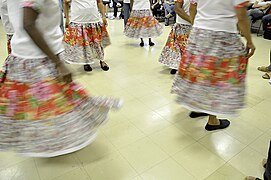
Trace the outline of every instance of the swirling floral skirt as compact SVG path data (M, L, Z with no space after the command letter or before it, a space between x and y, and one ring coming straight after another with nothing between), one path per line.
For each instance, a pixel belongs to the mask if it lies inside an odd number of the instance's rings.
M68 63L75 64L90 64L94 63L94 60L104 60L104 48L109 45L111 44L108 32L107 31L105 26L104 26L100 23L88 23L84 24L76 23L70 23L69 27L68 28L67 27L64 35L65 47L65 54L64 52L65 59Z
M70 83L61 82L56 79L57 73L55 66L49 59L23 59L10 55L6 61L5 65L0 77L0 151L14 151L20 154L35 157L51 157L73 152L86 146L94 140L99 127L106 122L110 108L120 108L120 100L106 97L97 97L89 96L85 90L79 85L74 82Z
M191 25L187 25L176 23L175 23L169 35L165 46L162 51L161 55L159 59L159 62L173 69L178 69L180 62L182 53L185 49L188 37L189 34L191 29Z
M124 33L127 37L132 38L151 38L160 36L163 32L163 27L153 16L151 10L132 10L130 17L125 27Z
M189 109L195 111L208 113L214 115L237 116L239 110L244 107L245 92L246 88L245 83L248 60L245 56L246 52L243 44L238 34L223 32L218 32L196 28L194 28L191 32L186 48L185 52L183 53L179 68L172 87L172 93L178 94L177 102L185 106Z

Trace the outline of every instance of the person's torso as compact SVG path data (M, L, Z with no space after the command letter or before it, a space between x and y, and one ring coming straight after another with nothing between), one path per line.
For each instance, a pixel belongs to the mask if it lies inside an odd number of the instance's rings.
M80 23L94 23L99 22L101 18L98 8L97 4L97 0L72 0L71 3L71 22Z
M189 15L190 1L188 0L183 0L183 9L185 12L185 13ZM192 24L187 21L183 19L179 16L177 14L176 22L180 24L181 24L191 25Z
M150 9L150 1L148 0L134 0L133 5L133 10L141 10Z
M212 30L217 31L223 31L227 32L236 33L237 31L237 19L235 10L235 6L242 3L246 2L246 0L196 0L198 4L197 7L197 14L195 19L194 26L195 27Z
M8 0L8 8L10 20L14 28L15 32L11 42L12 50L12 54L19 57L26 58L42 58L46 56L38 47L32 40L24 29L23 24L23 9L21 6L22 3L34 4L38 4L39 8L38 9L39 13L36 22L36 26L39 31L42 35L44 39L54 53L57 54L63 51L62 41L63 39L63 34L60 28L61 14L58 0L33 0L37 2L23 0Z

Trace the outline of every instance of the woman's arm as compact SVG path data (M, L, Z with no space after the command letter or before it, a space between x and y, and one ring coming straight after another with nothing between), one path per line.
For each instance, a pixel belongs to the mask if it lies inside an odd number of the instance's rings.
M97 5L100 12L101 13L104 26L107 26L108 25L105 14L104 7L102 0L97 0Z
M70 8L70 0L64 0L64 12L66 19L66 23L65 24L66 28L67 28L70 22L69 10Z
M23 9L23 25L24 29L31 38L36 45L51 59L54 63L59 64L59 59L52 51L47 44L39 30L37 29L36 25L36 21L38 17L38 12L37 12L33 9L28 7Z
M247 42L246 48L248 52L247 57L249 58L254 54L255 50L254 44L253 44L250 31L250 24L247 13L247 8L245 7L238 7L237 9L236 7L236 12L238 20L238 26L241 32L244 36Z
M190 6L190 10L189 8L190 14L191 22L190 20L191 24L194 24L195 17L197 13L197 4L192 4L191 2Z
M175 4L174 9L177 15L181 17L183 19L190 23L191 23L191 17L184 11L183 7L183 3L181 3L177 1Z
M63 65L65 64L61 62L58 56L54 54L52 50L50 48L40 32L36 26L36 21L38 17L38 12L33 9L29 7L25 7L24 9L23 7L23 25L24 29L33 41L50 60L55 64L58 69L59 73L59 78L67 82L71 82L72 80L71 74L69 70Z

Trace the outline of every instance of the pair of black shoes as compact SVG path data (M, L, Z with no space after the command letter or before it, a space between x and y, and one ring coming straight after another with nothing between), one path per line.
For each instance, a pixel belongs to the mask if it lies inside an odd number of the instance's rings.
M207 123L205 127L205 128L207 131L211 131L220 129L224 129L228 127L230 125L230 121L226 119L219 119L220 123L219 125L210 125ZM205 113L197 112L193 112L193 111L188 115L192 118L196 118L205 116L209 116L209 114Z
M100 65L101 67L104 71L108 71L109 70L109 66L103 61L100 61ZM84 70L87 72L91 72L92 71L92 67L88 64L84 65Z
M154 46L155 44L156 43L150 42L149 41L149 46ZM144 47L144 42L141 42L140 45L142 47Z

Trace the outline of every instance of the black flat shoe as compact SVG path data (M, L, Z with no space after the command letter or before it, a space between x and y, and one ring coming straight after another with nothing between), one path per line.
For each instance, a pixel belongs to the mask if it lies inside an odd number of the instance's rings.
M100 65L101 67L104 71L108 71L109 70L109 66L107 65L108 64L103 61L100 61Z
M196 112L193 111L189 114L190 118L196 118L210 115L206 113Z
M177 70L175 69L171 69L170 74L174 75L175 74L177 73Z
M205 128L207 131L211 131L216 130L223 129L227 128L230 124L230 121L226 119L219 119L220 123L220 125L210 125L207 123L205 127Z
M149 46L154 46L155 44L156 43L150 42L149 41Z
M144 42L141 42L140 45L142 47L144 47Z
M88 72L91 72L92 70L91 66L87 64L88 65L84 65L84 70Z

